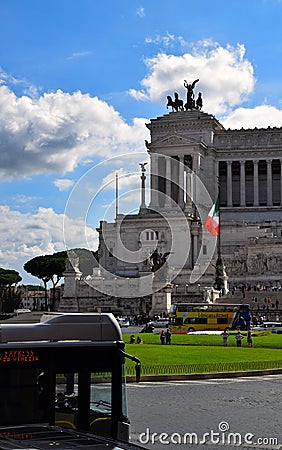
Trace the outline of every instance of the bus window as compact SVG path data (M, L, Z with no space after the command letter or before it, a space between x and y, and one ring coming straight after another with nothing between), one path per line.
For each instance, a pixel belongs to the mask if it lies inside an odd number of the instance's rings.
M184 322L184 324L206 324L208 323L207 318L197 317L193 317L189 318L186 318Z
M225 318L217 318L217 324L228 324L228 320L227 317Z
M111 432L112 398L112 374L109 372L101 372L99 373L91 373L91 380L88 393L89 397L86 402L86 410L85 412L88 416L88 427L90 432L95 434L109 436ZM61 426L75 429L79 428L79 416L78 407L80 403L83 408L83 397L81 400L81 391L79 383L79 374L75 373L71 374L66 375L57 374L56 378L56 389L55 412L55 424ZM85 396L85 392L82 393L82 397ZM67 389L72 385L72 389ZM69 382L72 378L73 383ZM87 407L90 403L90 409Z
M183 318L181 317L176 317L174 320L174 325L181 326L183 325Z
M11 370L7 369L0 372L0 425L19 424L25 422L32 423L36 423L44 421L47 419L47 412L45 407L43 398L44 394L43 388L39 385L39 381L41 370L34 367L31 368L14 368Z

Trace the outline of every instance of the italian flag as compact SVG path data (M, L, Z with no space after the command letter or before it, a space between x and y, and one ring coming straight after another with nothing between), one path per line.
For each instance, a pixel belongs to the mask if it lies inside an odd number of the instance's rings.
M218 196L210 211L206 220L205 224L205 228L214 236L218 236L219 234L219 201Z

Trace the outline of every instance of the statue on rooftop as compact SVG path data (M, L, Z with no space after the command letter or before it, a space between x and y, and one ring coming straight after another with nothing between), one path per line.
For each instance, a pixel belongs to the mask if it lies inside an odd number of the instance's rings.
M198 97L196 101L196 109L201 110L203 105L202 96L201 92L199 92Z
M197 79L192 82L194 83L189 84L185 79L184 82L184 86L187 90L187 101L185 105L185 111L195 109L196 105L195 104L194 92L193 91L197 82L200 80L198 79Z
M179 96L177 92L174 93L175 98L174 101L173 101L171 96L167 96L167 110L169 106L172 107L172 111L177 111L175 112L179 111L177 110L184 111L183 100L179 99Z

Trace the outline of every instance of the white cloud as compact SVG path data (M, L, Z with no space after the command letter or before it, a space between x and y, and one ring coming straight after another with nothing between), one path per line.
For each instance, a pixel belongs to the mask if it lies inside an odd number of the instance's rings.
M161 35L157 34L156 36L152 37L148 37L144 40L148 44L152 44L163 45L165 48L172 47L176 44L181 44L179 45L183 46L187 44L183 37L181 36L175 36L175 35L168 32L164 35Z
M221 119L221 123L227 128L241 128L242 126L245 128L252 128L256 127L258 128L277 127L281 127L282 119L282 111L272 106L268 105L262 105L256 107L252 109L248 108L239 108L234 111L227 116Z
M12 197L13 202L20 204L25 204L38 200L38 197L34 196L28 196L21 194L17 194Z
M41 173L59 173L63 174L74 170L77 165L94 156L106 157L130 151L134 152L144 149L144 139L148 138L148 131L145 126L146 119L134 118L132 125L128 125L114 108L95 97L77 92L72 94L64 93L59 90L54 93L46 93L37 99L32 99L26 96L18 97L5 85L0 86L0 176L4 179L18 178Z
M18 271L22 277L26 276L23 266L24 263L36 256L47 254L51 254L65 249L63 234L63 222L68 231L68 248L73 248L83 246L85 247L85 241L84 237L86 234L91 249L95 250L97 247L97 232L86 226L83 219L71 219L62 214L56 214L52 208L39 208L35 214L28 213L24 214L18 211L13 210L6 206L0 206L0 235L6 239L1 238L0 267L7 268L11 268Z
M13 75L6 73L0 66L0 85L5 85L8 83L11 85L22 85L23 88L23 92L27 95L32 98L34 98L38 97L39 93L39 89L35 86L29 82L24 79L20 79L13 76Z
M136 188L138 185L140 177L140 175L137 171L134 173L128 171L128 169L121 168L113 172L108 174L102 181L102 185L104 188L115 189L116 185L116 173L118 176L118 185L119 189L130 188Z
M74 185L74 181L70 179L57 179L54 181L54 185L60 190L58 191L64 191L69 189Z
M145 16L145 11L144 7L139 7L136 12L137 15L142 18Z
M83 51L79 52L74 52L71 56L67 57L67 60L72 60L80 58L91 55L93 53L90 51Z
M148 100L154 102L163 102L167 95L172 95L175 90L179 92L180 98L186 100L186 91L183 84L185 78L189 83L199 78L200 82L197 86L197 91L204 92L204 111L212 111L213 114L223 114L246 99L248 95L252 93L255 84L254 71L251 63L245 57L245 50L244 46L239 44L235 47L228 46L224 48L218 44L208 40L195 44L190 53L186 53L180 56L176 56L171 54L161 53L152 58L148 58L145 62L150 73L141 82L142 89L138 90L130 89L129 94L137 100Z

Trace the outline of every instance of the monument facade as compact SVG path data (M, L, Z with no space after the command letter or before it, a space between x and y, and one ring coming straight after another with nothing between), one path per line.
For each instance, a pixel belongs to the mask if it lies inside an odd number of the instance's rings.
M128 304L134 304L134 291L139 300L146 298L147 309L156 281L156 274L152 270L151 256L155 248L161 254L169 252L166 263L167 274L159 291L170 286L171 302L202 298L203 293L212 291L215 276L216 242L211 240L203 225L211 204L216 198L220 189L220 249L225 265L230 289L234 286L268 286L279 289L282 283L282 128L228 130L212 115L202 111L202 95L196 101L187 82L187 101L181 103L175 94L175 101L170 97L167 104L172 107L172 112L151 120L147 125L151 138L146 144L150 162L147 167L141 163L141 202L138 214L128 215L118 214L114 222L101 221L97 229L99 233L99 261L101 268L100 279L96 276L93 305L103 279L104 285L109 272L117 277L116 285L120 279L126 280L128 288L123 284L123 295L117 290L111 295L128 299ZM117 250L119 238L125 249L139 253L139 259L132 261ZM145 179L150 188L150 203L145 205ZM147 291L143 285L152 286ZM76 284L83 283L77 279L76 272ZM192 91L197 83L193 82Z

